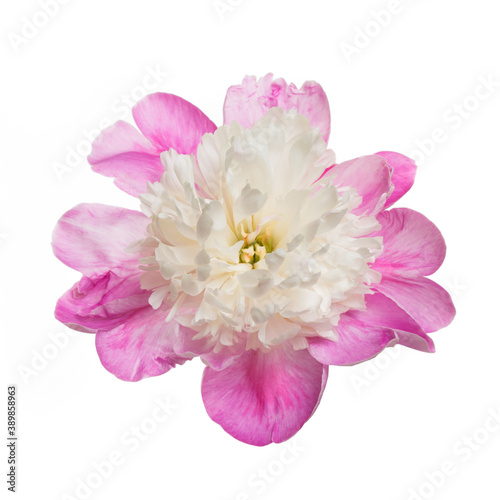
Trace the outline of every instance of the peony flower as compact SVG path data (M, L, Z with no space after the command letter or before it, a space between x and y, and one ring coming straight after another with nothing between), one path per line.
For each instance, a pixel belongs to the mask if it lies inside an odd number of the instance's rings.
M139 199L141 212L97 204L81 204L64 214L53 231L54 254L64 263L82 273L82 279L59 299L55 312L57 319L73 329L96 334L97 352L104 367L122 380L133 381L162 374L196 356L206 364L202 384L202 397L209 416L235 438L255 446L283 441L292 437L315 412L325 387L329 365L351 365L371 359L386 348L399 344L429 353L435 348L428 334L448 325L456 312L447 291L426 277L438 270L445 256L445 243L437 227L420 213L406 208L387 209L411 188L417 167L412 160L398 153L382 152L337 164L333 151L327 148L331 118L326 95L318 83L306 82L300 89L268 75L260 80L250 77L228 90L224 106L224 125L217 127L198 108L177 96L159 92L145 97L132 110L137 129L121 120L100 134L88 159L95 171L115 179L116 186Z

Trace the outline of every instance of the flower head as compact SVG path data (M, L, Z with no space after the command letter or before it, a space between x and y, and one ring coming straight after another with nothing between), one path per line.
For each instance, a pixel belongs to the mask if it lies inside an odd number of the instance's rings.
M257 446L282 441L295 434L316 409L326 384L328 365L347 365L361 362L398 343L423 351L435 350L428 333L448 325L455 313L450 297L440 286L424 277L434 272L444 260L445 244L437 228L421 214L407 209L386 210L412 186L416 167L412 160L396 153L383 152L338 164L333 151L327 148L330 120L327 98L319 85L309 81L299 89L269 75L258 81L247 76L242 85L229 88L224 107L225 124L218 128L197 108L173 94L154 94L139 101L132 113L141 132L120 121L96 139L89 161L96 171L115 178L117 186L140 199L142 213L100 205L80 205L63 216L54 233L54 251L62 261L83 273L82 279L59 300L55 316L73 329L96 333L97 350L105 368L126 381L157 375L198 355L207 364L201 392L209 415L234 437Z

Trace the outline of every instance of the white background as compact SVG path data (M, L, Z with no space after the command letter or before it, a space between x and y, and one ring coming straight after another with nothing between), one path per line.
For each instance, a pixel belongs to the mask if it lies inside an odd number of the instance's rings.
M493 0L403 0L382 28L373 15L396 5L388 0L352 1L243 0L220 16L210 0L185 1L69 0L41 28L27 28L25 20L45 23L38 1L3 2L1 20L1 198L0 241L3 392L10 383L18 384L18 499L83 499L79 481L91 481L90 499L138 498L231 500L266 499L419 500L500 499L500 423L484 431L490 413L500 413L500 382L498 306L498 240L500 87L498 9ZM162 376L136 383L121 382L100 365L91 334L69 334L53 317L54 302L80 276L56 260L50 248L51 231L61 214L79 202L96 202L138 209L136 200L115 188L110 180L92 172L85 160L74 159L70 170L57 178L54 165L67 163L68 150L87 151L87 136L105 120L132 119L125 101L140 98L147 73L155 69L160 75L149 90L176 93L196 104L220 125L225 90L248 74L262 76L269 71L299 85L312 78L322 84L329 98L332 112L331 146L341 161L384 149L419 156L420 167L414 188L397 204L423 212L442 229L449 249L446 261L434 279L451 291L458 313L453 325L433 335L438 351L432 355L397 349L375 361L349 368L334 367L318 411L291 442L292 453L283 444L257 448L238 442L207 417L199 391L203 365L197 359ZM118 452L123 460L100 482L91 463L104 461ZM158 399L168 398L176 408L165 422L151 425ZM129 441L133 426L145 425L150 434L137 448ZM474 96L482 78L498 82L489 92L479 87L480 102ZM443 462L452 462L454 474L439 475ZM465 103L468 110L461 118L457 109ZM426 153L418 152L417 141L426 145ZM357 51L347 58L347 43ZM60 347L54 347L53 334L58 334ZM2 409L2 431L5 435L5 413ZM431 145L433 133L441 142ZM0 457L6 465L6 447Z

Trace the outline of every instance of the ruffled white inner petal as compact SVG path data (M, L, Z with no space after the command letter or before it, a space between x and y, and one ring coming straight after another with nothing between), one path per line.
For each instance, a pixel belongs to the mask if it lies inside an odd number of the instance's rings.
M250 129L244 129L235 122L203 137L196 156L180 155L172 149L161 155L165 171L160 182L149 184L147 193L140 196L142 210L151 220L150 237L133 247L142 251L141 268L145 271L141 283L143 288L151 290L150 305L156 309L165 301L172 307L171 317L197 331L196 338L209 337L218 348L246 340L246 347L267 349L289 340L296 349L307 348L306 337L315 336L337 340L335 328L341 314L350 309L364 309L364 296L381 277L369 266L381 252L382 240L366 236L380 227L374 217L358 217L351 212L361 201L355 190L347 188L337 190L331 178L315 182L327 168L335 163L335 156L306 118L293 111L286 112L274 107Z

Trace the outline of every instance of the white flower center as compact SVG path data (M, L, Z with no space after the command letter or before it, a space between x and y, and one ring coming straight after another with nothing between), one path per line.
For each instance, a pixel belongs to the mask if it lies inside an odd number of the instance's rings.
M165 301L172 307L169 317L198 332L196 338L206 337L217 346L244 341L247 348L269 348L288 340L298 349L307 347L306 337L319 336L336 340L335 327L341 314L350 309L364 309L364 296L381 276L369 267L381 250L381 238L365 237L380 227L375 218L355 216L352 211L361 201L355 190L348 188L336 189L330 177L318 181L325 169L335 164L335 156L304 116L274 107L250 129L244 129L235 122L204 136L195 156L180 155L171 150L162 154L165 171L160 182L148 185L148 193L141 195L142 209L151 219L149 230L151 237L140 243L142 254L142 287L151 290L150 303L156 309Z

